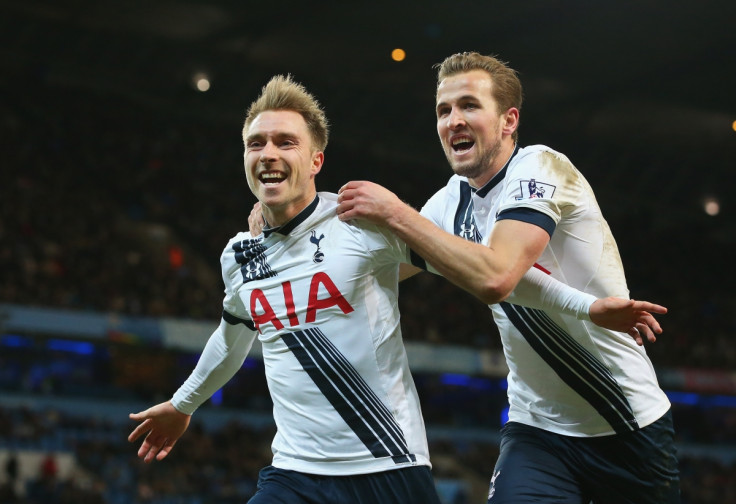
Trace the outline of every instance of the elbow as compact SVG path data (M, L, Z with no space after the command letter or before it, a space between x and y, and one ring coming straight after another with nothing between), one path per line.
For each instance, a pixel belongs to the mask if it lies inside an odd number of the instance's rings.
M489 305L498 303L504 301L512 292L516 284L509 278L502 278L500 279L490 280L484 283L475 294L482 302Z

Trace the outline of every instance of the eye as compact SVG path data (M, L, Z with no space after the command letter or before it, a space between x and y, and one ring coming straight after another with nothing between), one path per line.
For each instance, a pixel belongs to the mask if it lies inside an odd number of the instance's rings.
M262 145L259 141L255 140L249 140L246 145L247 149L252 150L260 148Z
M450 108L448 107L441 107L437 109L436 113L438 118L448 115L450 111Z
M474 103L469 102L464 105L464 109L469 110L474 110L479 108L479 106L475 103Z

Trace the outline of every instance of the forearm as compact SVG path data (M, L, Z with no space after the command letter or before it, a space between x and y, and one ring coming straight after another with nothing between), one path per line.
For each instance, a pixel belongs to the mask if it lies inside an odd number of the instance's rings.
M582 320L590 320L590 308L597 298L590 294L585 293L555 279L536 268L531 268L521 279L514 290L505 301L523 306L568 314Z
M362 181L350 181L340 189L338 200L338 215L341 220L364 218L389 228L415 252L444 277L489 305L506 299L526 271L530 269L549 241L547 232L532 224L507 219L495 224L487 247L481 244L470 242L443 230L383 187L373 183Z
M220 388L229 381L240 368L255 339L256 333L241 324L232 325L222 320L220 324L210 337L194 370L172 397L171 402L179 412L191 414Z
M419 255L445 278L477 297L487 304L492 304L503 300L512 290L517 280L508 266L502 261L494 258L494 251L483 245L471 242L445 232L406 204L401 205L386 223L413 251Z

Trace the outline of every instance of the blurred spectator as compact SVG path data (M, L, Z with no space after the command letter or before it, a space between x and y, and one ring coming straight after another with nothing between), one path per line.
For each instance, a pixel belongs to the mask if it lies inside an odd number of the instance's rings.
M169 458L165 464L146 465L135 457L135 447L126 441L130 426L104 418L105 412L100 408L101 418L92 419L87 416L75 416L56 411L51 415L58 419L57 435L64 442L59 448L72 447L75 458L76 468L68 478L60 479L54 469L46 477L39 466L39 477L28 483L26 495L13 497L4 493L2 503L33 504L170 504L198 504L204 502L241 504L254 494L258 471L271 459L270 446L273 426L259 427L235 419L207 432L200 423L193 424L187 436L180 440L175 449L187 453L187 457ZM498 455L498 445L494 440L471 436L467 429L460 429L454 436L450 431L434 432L430 425L429 434L434 476L448 500L444 504L461 504L484 501L488 491L487 472ZM736 457L726 458L680 455L683 504L721 504L736 501ZM17 419L32 416L46 416L50 413L0 407L0 416ZM728 442L733 443L736 437L732 430ZM9 440L0 436L0 446Z
M55 87L51 91L32 81L26 88L12 90L18 99L0 106L0 132L6 157L0 176L0 269L0 302L154 316L219 319L221 307L218 257L227 238L245 226L253 200L241 176L242 162L241 118L225 118L218 122L179 116L104 95ZM622 206L615 191L599 191L599 197L616 234L625 261L632 297L649 299L668 306L671 313L661 318L665 331L660 343L647 347L656 365L733 369L736 365L736 347L730 344L736 320L729 316L736 304L736 299L722 266L730 262L728 241L733 234L723 229L725 223L691 209L674 207L666 219L650 200ZM486 307L464 292L440 278L425 274L401 285L400 305L405 339L501 349ZM418 206L445 183L451 172L414 165L409 161L362 153L360 157L338 140L331 145L318 189L335 191L350 177L369 177L394 189L405 200ZM634 143L611 154L579 147L573 154L594 187L620 185L623 176L646 165L649 174L672 173L672 162L687 163L685 159L670 159ZM677 254L665 254L657 247L641 247L643 236L651 244L666 243L671 250L689 250L692 267L682 268ZM330 165L353 165L352 173L333 172ZM624 232L635 217L638 233Z

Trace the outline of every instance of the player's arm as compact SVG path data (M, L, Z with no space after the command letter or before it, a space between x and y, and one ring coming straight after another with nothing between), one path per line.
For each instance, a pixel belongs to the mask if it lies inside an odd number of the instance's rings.
M188 426L193 412L227 382L240 368L255 338L255 330L225 312L220 324L210 337L194 370L170 400L154 406L144 411L130 415L131 419L140 423L127 438L132 443L144 434L147 434L138 451L138 456L148 463L154 460L162 460L166 457Z
M388 227L412 249L444 277L488 304L496 303L505 299L512 291L525 272L529 270L542 252L549 240L547 232L535 225L515 220L506 220L496 223L487 247L470 242L446 232L424 217L385 188L374 183L361 181L348 183L340 189L338 201L338 213L341 220L363 218Z
M588 320L601 327L615 331L629 334L639 345L643 345L645 339L650 342L656 341L656 335L662 334L662 328L652 314L664 314L668 312L666 307L650 302L613 297L599 298L583 292L555 279L551 276L534 267L524 275L512 293L506 300L513 304L571 315L581 320Z
M249 231L252 237L261 234L264 224L260 202L256 202L253 207L248 217ZM399 271L399 280L402 281L422 271L422 268L406 263L401 263ZM436 270L432 269L435 274L439 272ZM446 233L449 236L453 236Z
M629 334L640 346L644 344L644 340L654 343L657 335L662 333L661 325L652 314L667 314L667 307L650 302L613 297L599 298L574 288L533 267L521 279L515 288L505 301L525 307L568 314L582 320L588 320L601 327L615 331ZM398 279L402 280L425 270L409 264L401 263ZM430 265L426 270L438 273Z
M350 182L341 188L338 210L341 219L365 218L388 226L428 263L426 269L440 274L490 305L505 299L518 305L569 314L611 330L628 333L642 346L644 338L652 343L663 330L651 313L666 314L667 308L653 303L611 297L600 299L571 287L532 267L550 239L548 233L536 225L510 219L498 221L495 225L487 247L449 234L397 198L394 194L382 187L368 182ZM422 270L415 266L401 264L400 281Z

